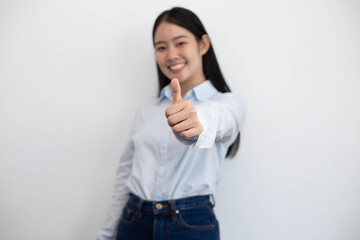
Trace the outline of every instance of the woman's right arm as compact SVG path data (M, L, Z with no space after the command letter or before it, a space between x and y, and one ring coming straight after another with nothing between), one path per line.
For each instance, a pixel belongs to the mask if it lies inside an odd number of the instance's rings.
M128 177L131 171L132 164L132 160L134 155L134 145L132 140L130 139L126 145L123 153L120 158L116 174L115 188L114 190L112 202L108 210L105 221L104 225L98 230L98 240L115 240L117 232L117 229L122 212L123 209L129 197L129 191L125 184Z
M144 108L139 108L137 112L133 123L128 142L126 144L123 152L120 158L116 173L116 177L113 195L112 201L106 215L105 222L102 227L98 231L98 236L97 240L116 240L117 230L118 224L119 224L123 209L129 199L129 195L130 191L126 185L126 181L128 178L132 170L132 166L135 149L132 136L138 130L141 125L141 114Z

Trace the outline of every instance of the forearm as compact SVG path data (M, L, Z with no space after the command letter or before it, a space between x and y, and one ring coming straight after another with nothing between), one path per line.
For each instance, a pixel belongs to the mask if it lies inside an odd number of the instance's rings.
M196 110L199 121L203 127L203 131L197 136L190 138L184 138L179 135L180 134L174 133L178 140L187 145L194 144L194 147L201 148L211 148L216 141L221 141L230 144L235 140L244 122L246 114L246 107L243 98L238 95L230 93L226 93L221 95L218 99L202 102L193 106Z

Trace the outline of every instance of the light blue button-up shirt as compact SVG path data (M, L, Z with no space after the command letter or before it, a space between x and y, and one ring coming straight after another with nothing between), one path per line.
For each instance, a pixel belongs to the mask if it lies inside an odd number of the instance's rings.
M185 99L190 101L196 110L198 118L203 127L203 131L198 137L184 138L173 132L167 122L164 110L172 104L172 93L170 84L163 88L159 97L139 109L136 116L128 143L120 159L116 177L115 189L112 202L107 215L105 224L99 231L99 240L106 240L115 239L117 226L120 219L122 210L128 199L130 191L145 200L158 201L183 198L193 196L211 194L215 192L215 187L219 180L220 170L226 155L228 148L236 138L244 122L246 111L243 98L233 93L221 93L207 80L186 93Z

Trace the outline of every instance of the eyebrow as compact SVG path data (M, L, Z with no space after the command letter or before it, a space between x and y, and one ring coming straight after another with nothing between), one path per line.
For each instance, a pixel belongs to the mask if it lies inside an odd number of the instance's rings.
M180 35L180 36L175 37L171 40L174 41L181 38L186 38L188 37L184 35ZM157 43L156 41L154 45L160 44L164 44L167 42L163 41L158 41Z

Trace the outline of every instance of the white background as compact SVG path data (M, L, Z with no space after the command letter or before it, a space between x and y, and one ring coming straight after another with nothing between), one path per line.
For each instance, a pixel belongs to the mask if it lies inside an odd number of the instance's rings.
M358 240L360 236L360 2L353 0L320 0L192 1L105 1L74 0L54 1L0 0L0 239L15 240L76 240L95 239L97 230L104 221L106 211L111 199L117 162L123 150L136 109L158 93L151 33L153 22L160 12L173 6L185 6L198 14L208 31L224 74L231 88L246 98L248 114L242 136L240 151L235 159L226 162L216 196L216 211L221 224L222 240Z

